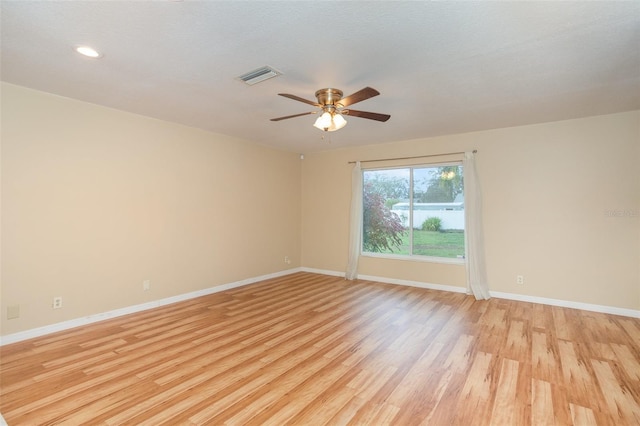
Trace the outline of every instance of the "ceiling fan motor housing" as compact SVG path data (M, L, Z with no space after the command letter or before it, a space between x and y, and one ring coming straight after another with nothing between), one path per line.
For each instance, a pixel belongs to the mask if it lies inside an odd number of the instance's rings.
M317 99L319 104L324 106L331 105L339 106L336 104L342 99L343 93L341 90L330 88L321 89L316 91L315 95Z

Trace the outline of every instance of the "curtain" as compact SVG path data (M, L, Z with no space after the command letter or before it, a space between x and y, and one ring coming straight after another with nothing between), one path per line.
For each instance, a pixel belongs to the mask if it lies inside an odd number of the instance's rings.
M353 280L357 278L357 273L358 261L360 253L361 243L361 235L362 231L361 222L363 212L362 209L362 195L363 187L361 166L359 160L355 165L352 171L352 188L350 214L349 249L348 261L345 278L349 280Z
M486 274L482 212L482 202L481 191L475 163L475 156L473 152L465 152L463 160L464 173L465 213L465 239L467 279L467 284L473 294L477 300L490 298L489 288Z

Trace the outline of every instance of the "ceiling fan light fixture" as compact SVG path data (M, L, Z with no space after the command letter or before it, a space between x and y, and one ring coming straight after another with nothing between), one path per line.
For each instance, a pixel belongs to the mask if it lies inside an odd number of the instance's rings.
M330 113L329 112L325 112L319 117L318 117L313 126L321 130L326 131L331 127L332 123L332 117Z
M313 126L319 129L319 130L332 132L341 129L348 123L341 114L333 113L326 111L316 120Z
M335 126L335 130L338 130L344 127L347 123L347 122L341 114L334 114L333 119L333 123Z

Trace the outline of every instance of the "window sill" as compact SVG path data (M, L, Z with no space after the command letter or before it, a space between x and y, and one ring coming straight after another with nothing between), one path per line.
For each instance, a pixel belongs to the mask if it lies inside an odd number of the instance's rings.
M415 262L432 263L450 264L459 265L465 265L465 258L447 258L439 257L419 256L415 255L411 256L407 255L397 255L386 253L382 254L376 253L361 252L360 256L367 257L385 259L394 260L411 261Z

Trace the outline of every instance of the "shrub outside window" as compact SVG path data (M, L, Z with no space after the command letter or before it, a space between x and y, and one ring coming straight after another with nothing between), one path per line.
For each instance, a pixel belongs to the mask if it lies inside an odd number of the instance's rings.
M460 163L443 164L381 169L369 169L363 171L363 224L362 253L396 257L397 256L427 260L445 260L464 259L465 252L464 239L465 216L464 207L464 183L463 168Z

